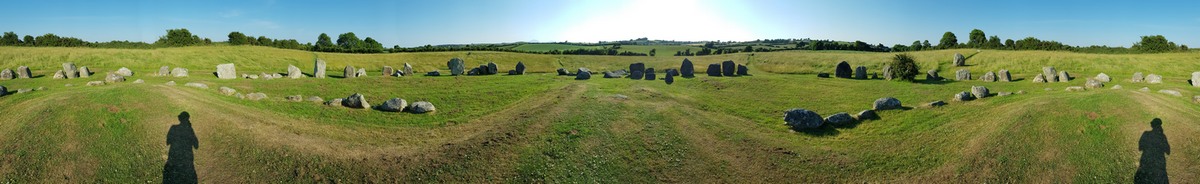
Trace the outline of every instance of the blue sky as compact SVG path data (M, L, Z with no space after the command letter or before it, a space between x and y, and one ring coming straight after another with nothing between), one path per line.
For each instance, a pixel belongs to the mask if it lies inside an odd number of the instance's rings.
M123 40L152 42L171 28L186 28L203 37L223 42L230 31L239 31L248 35L295 39L312 43L321 32L334 36L346 32L354 32L361 38L372 37L386 45L416 46L428 44L489 43L524 41L557 41L590 42L604 40L622 40L644 37L667 40L746 40L776 38L814 38L892 44L908 44L915 40L929 40L936 44L944 31L953 31L964 43L970 30L976 28L1005 39L1018 39L1030 36L1075 45L1129 46L1144 35L1163 35L1178 44L1200 45L1200 1L1092 1L1070 0L964 1L929 0L838 0L818 1L796 0L456 0L310 1L306 0L174 1L82 1L41 0L0 2L7 9L0 12L0 31L13 31L21 35L38 35L50 33L93 41Z

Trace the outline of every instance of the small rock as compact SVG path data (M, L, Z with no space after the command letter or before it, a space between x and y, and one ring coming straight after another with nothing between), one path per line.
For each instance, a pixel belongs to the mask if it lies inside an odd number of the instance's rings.
M424 113L436 111L436 110L435 106L431 103L426 101L419 101L412 103L409 107L408 105L407 110L413 113Z
M938 107L946 105L947 103L943 101L935 101L928 103L927 106L932 107Z
M1101 82L1110 82L1111 80L1110 76L1104 73L1100 73L1096 76L1092 78L1095 79Z
M898 99L891 97L883 97L885 98L880 98L873 102L873 110L885 110L898 109L902 108L902 104L901 103Z
M1014 94L1011 92L999 92L998 91L997 96L1008 96Z
M317 96L312 96L308 98L307 97L307 101L314 102L322 102L324 101L321 97Z
M1026 92L1022 90L1020 90L1014 93L1015 94L1021 95L1019 94L1025 94Z
M130 69L123 67L121 67L114 73L120 75L124 77L132 76L133 74L133 73Z
M799 108L792 108L794 109L786 110L784 118L785 124L789 126L793 130L798 131L802 131L802 130L820 127L824 122L822 117L816 113L805 109Z
M166 85L171 86L175 86L176 84L176 82L174 81L169 81L165 83Z
M1151 90L1147 87L1142 87L1144 88L1139 89L1139 91L1148 92Z
M393 98L391 99L386 101L382 104L376 107L378 110L390 112L400 112L404 110L408 105L407 101L403 99L399 98Z
M964 91L954 95L954 96L952 99L952 101L967 101L974 100L975 98L975 96L970 93Z
M184 68L176 67L171 71L171 75L175 77L188 77L188 69Z
M1120 85L1115 85L1110 89L1122 89L1122 86Z
M364 96L358 93L356 93L346 98L342 101L342 105L346 107L353 108L365 108L370 107L369 103L367 101Z
M232 95L236 93L238 91L232 88L226 87L219 87L218 90L219 93L227 96Z
M852 116L845 112L840 112L829 116L824 119L825 123L837 126L845 125L850 123L854 120Z
M1095 89L1099 88L1103 88L1104 84L1099 80L1093 79L1088 79L1085 84L1085 87L1088 88Z
M570 75L568 71L567 73L567 70L563 68L558 68L556 71L558 75L563 76L565 76Z
M1145 82L1151 84L1161 84L1162 82L1162 78L1160 75L1154 74L1150 74L1145 77Z
M216 67L217 72L217 77L220 79L233 79L237 78L236 69L235 65L232 63L227 63L225 64L221 64Z
M821 72L823 73L819 73L816 75L820 78L830 78L830 74L828 73L827 73Z
M198 88L203 89L208 89L208 87L207 85L202 83L198 83L190 82L191 83L186 83L185 86Z
M971 92L974 97L979 98L985 98L990 96L990 92L989 89L983 86L972 86Z
M1183 96L1180 92L1175 90L1170 90L1164 89L1157 92L1161 93L1166 94L1178 97L1182 97Z
M103 81L91 81L86 83L87 86L98 86L103 85L106 83Z
M856 116L858 120L877 120L881 118L876 114L877 113L873 110L862 110L864 111L860 111Z
M1043 74L1040 74L1036 75L1032 81L1032 82L1037 83L1045 83L1047 82Z
M582 67L578 69L576 73L576 80L586 80L590 79L590 76L591 74L589 69L585 68Z
M256 93L251 93L246 95L246 99L251 100L257 101L258 100L266 99L269 97L265 94L260 92Z
M330 106L334 106L343 104L343 100L345 99L338 98L334 98L336 99L331 99L330 101L323 103L326 105Z
M1070 86L1064 89L1067 91L1084 91L1087 89L1081 86Z
M113 83L120 82L124 82L125 80L124 76L117 74L113 73L109 73L105 78L105 82Z
M144 80L140 79L138 79L136 80L131 83L138 84L144 83Z
M1143 74L1144 73L1138 72L1137 72L1132 75L1131 82L1136 83L1142 82L1144 81Z

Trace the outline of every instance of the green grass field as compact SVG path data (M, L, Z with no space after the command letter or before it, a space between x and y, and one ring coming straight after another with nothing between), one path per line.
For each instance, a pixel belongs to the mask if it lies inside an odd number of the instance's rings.
M677 68L685 57L663 56L650 57L546 55L497 52L449 52L374 54L319 53L248 46L209 46L144 50L65 48L0 47L0 69L29 66L37 78L0 81L9 90L43 87L47 90L0 96L0 183L131 183L172 181L175 171L192 172L201 183L317 183L648 183L652 182L699 183L1131 183L1139 170L1162 172L1173 183L1200 183L1200 106L1190 100L1200 89L1187 84L1191 72L1200 71L1200 53L1114 55L1040 51L954 50L910 52L923 70L938 69L943 77L953 77L953 70L969 69L976 78L987 71L1009 69L1017 82L952 81L907 83L894 81L817 78L815 72L832 72L839 60L877 72L895 53L828 51L793 51L690 57L700 74L668 85L661 80L604 79L595 74L590 81L554 75L554 69L586 67L595 71L622 69L637 61L657 69ZM840 112L858 113L880 97L895 97L912 109L880 111L882 119L800 132L792 131L782 123L784 110L803 107L825 116ZM295 95L341 98L361 92L373 106L391 98L433 102L439 111L428 114L395 113L323 105L315 102L288 102L283 97ZM419 74L437 69L447 74L446 61L454 57L464 58L468 67L494 61L505 71L522 61L529 69L528 75L381 77L379 67L412 64ZM239 73L285 73L289 64L311 75L314 56L327 61L329 78L254 80L244 79L220 80L211 74L219 63L235 63ZM749 65L751 77L706 77L702 73L708 64L727 60ZM950 102L954 93L970 90L971 86L986 86L995 93L1025 91L1020 95L992 97L966 102ZM1070 72L1077 79L1064 83L1031 83L1043 65ZM65 61L88 67L97 74L91 78L50 79ZM127 82L97 86L83 84L124 66L136 72ZM1104 88L1077 92L1064 91L1067 86L1083 86L1085 79L1102 72L1114 78ZM254 102L220 94L216 88L224 86L246 93L263 92L270 98ZM190 68L190 78L149 76L161 66ZM1164 75L1164 84L1133 83L1128 80L1134 72ZM369 77L342 80L341 68L347 65L367 68ZM966 68L949 64L954 52L969 56ZM939 99L950 103L933 109L922 104ZM1179 90L1183 98L1155 92L1162 89ZM181 138L195 138L195 143L167 145ZM205 83L210 89L186 87L187 82ZM1162 122L1161 132L1149 131L1154 120ZM193 164L193 168L168 166L168 162ZM144 85L129 82L143 78Z

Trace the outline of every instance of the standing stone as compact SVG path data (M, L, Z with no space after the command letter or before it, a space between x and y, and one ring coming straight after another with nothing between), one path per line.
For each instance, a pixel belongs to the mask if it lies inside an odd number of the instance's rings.
M582 67L578 69L576 73L576 80L586 80L590 79L590 74L591 76L590 70Z
M403 68L403 72L404 76L413 75L415 74L413 70L411 65L409 63L405 63Z
M1154 74L1147 74L1145 78L1145 82L1151 84L1158 84L1162 83L1162 78L1160 75Z
M824 122L821 116L814 112L805 109L799 108L794 108L786 111L784 118L785 124L795 131L802 131L806 129L816 128L821 126Z
M509 75L521 75L525 74L526 66L523 64L524 63L519 61L516 66L512 74Z
M316 78L326 78L326 67L327 65L325 61L318 58L314 60L314 69L313 76Z
M964 81L971 80L971 76L969 70L965 69L961 69L956 72L956 80L960 81Z
M32 75L30 69L26 66L19 66L16 72L19 79L20 78L32 78Z
M1032 81L1035 83L1045 83L1047 82L1043 74L1037 74Z
M939 81L943 79L938 75L938 70L934 69L933 70L929 70L927 71L926 80L927 80Z
M845 112L840 112L829 116L824 119L825 123L836 126L840 126L845 125L850 123L854 120L852 116Z
M489 75L493 75L498 73L498 66L493 62L489 62L487 65L488 69L487 72Z
M1012 80L1011 74L1010 74L1008 70L1004 69L1001 69L997 74L998 80L1001 82L1011 82Z
M78 70L79 74L79 78L89 78L91 73L90 69L88 67L84 66L85 67L79 67Z
M408 105L407 101L403 99L399 98L393 98L391 99L386 101L382 104L381 105L376 107L378 110L390 112L400 112L404 110Z
M366 72L365 68L360 68L356 70L355 75L357 77L365 77L367 76L367 72Z
M64 63L62 64L64 73L66 78L69 79L77 78L78 76L78 71L74 63L71 63L67 62L69 63Z
M1131 81L1132 82L1134 83L1143 82L1143 73L1139 72L1137 72L1133 74Z
M413 103L407 107L408 112L416 113L421 114L419 113L424 113L436 111L436 110L435 106L431 103L426 101L419 101Z
M974 96L978 98L984 98L989 96L990 94L990 90L983 86L972 86L971 93Z
M1048 67L1043 67L1043 76L1045 77L1045 81L1048 82L1057 82L1057 75L1056 77L1057 71L1053 68L1055 67L1051 67L1047 66Z
M714 64L710 64L706 72L708 76L719 77L723 76L721 74L720 68L722 66L718 63L712 63Z
M123 67L122 67L115 72L115 73L123 76L128 77L133 75L133 73L130 69Z
M885 110L898 109L902 108L902 104L901 103L898 99L891 97L886 97L878 99L873 103L872 109L875 110Z
M12 70L8 69L4 69L3 71L0 71L0 80L11 80L15 78L14 73Z
M158 76L170 76L170 68L167 66L162 66L155 75Z
M854 79L867 79L866 68L865 66L859 66L855 68L854 73Z
M356 71L354 67L352 66L345 66L343 72L343 77L346 78L354 78L358 75L355 74Z
M842 78L851 78L853 71L850 66L846 61L843 61L838 64L837 65L835 72L835 77Z
M1061 82L1068 82L1070 79L1071 78L1068 72L1064 71L1059 71L1058 76L1058 81Z
M694 67L692 62L686 58L683 61L679 70L681 77L686 78L693 78L694 76Z
M569 75L570 75L568 71L566 69L562 68L558 68L556 71L558 75L562 76Z
M355 93L341 101L342 105L346 107L353 108L363 108L370 107L369 103L367 101L364 96L358 93Z
M646 70L644 63L636 63L630 64L629 69L630 73L629 77L634 80L641 80L644 76L645 68Z
M228 64L223 64L217 65L216 70L217 68L217 75L219 79L233 79L237 78L235 66L233 63L226 63Z
M1096 76L1092 78L1095 79L1101 82L1111 82L1111 78L1106 74L1105 73L1101 73Z
M996 77L994 73L989 71L989 72L986 73L979 79L985 82L996 82Z
M1103 88L1103 83L1098 80L1094 79L1087 79L1085 86L1087 88Z
M1193 72L1191 75L1190 84L1195 87L1200 87L1200 72Z
M885 66L884 66L882 70L884 80L893 80L895 76L891 70L892 67L889 65ZM936 72L933 73L936 74ZM927 77L928 79L928 76Z
M8 95L8 89L6 87L2 86L0 86L0 96L3 96Z
M383 66L381 70L382 76L396 76L396 72L397 73L391 66Z
M655 73L654 68L647 68L644 73L644 80L656 80L656 76Z
M739 64L737 70L737 75L742 76L748 76L748 67L744 65Z
M459 75L463 75L465 71L465 65L463 60L459 58L452 58L447 64L451 72L451 75L457 76Z
M664 80L667 84L671 84L673 83L673 79L675 75L678 75L678 72L675 70L668 69L664 78Z
M293 65L289 65L287 70L288 70L288 77L292 79L297 79L305 77L299 68Z
M954 57L954 66L966 66L965 61L965 57L960 53L956 53Z
M175 77L188 77L188 69L179 67L175 67L171 72L171 76L172 75Z
M62 70L57 70L53 76L53 79L66 79L66 75L64 71Z
M722 62L722 74L725 76L735 76L735 71L736 65L732 60L729 60Z

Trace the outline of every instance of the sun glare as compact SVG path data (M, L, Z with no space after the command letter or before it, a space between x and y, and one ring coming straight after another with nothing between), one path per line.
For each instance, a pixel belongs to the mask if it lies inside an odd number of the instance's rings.
M645 37L664 40L753 40L751 34L738 24L730 20L727 15L734 13L720 8L720 3L691 0L664 0L660 1L626 1L611 13L587 15L588 18L573 25L562 32L560 38L574 42L609 40L621 40ZM735 1L722 3L739 3Z

